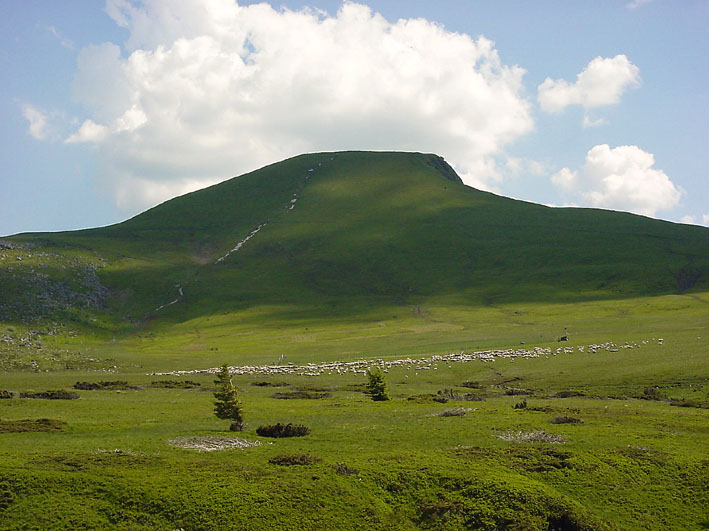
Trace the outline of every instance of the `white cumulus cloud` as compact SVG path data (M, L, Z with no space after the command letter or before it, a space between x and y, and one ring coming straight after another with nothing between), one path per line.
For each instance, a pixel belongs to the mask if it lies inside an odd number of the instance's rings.
M612 58L597 57L590 62L582 72L578 75L575 83L570 83L563 79L554 80L547 78L538 88L538 101L543 111L553 113L558 112L570 105L581 105L587 108L609 105L618 103L623 93L629 88L638 86L640 82L640 72L638 67L629 61L625 55L620 54Z
M659 211L672 209L679 203L682 193L662 170L654 169L654 156L636 146L620 146L613 148L606 144L594 146L587 154L584 166L577 172L565 167L552 176L552 183L581 205L627 211L652 217Z
M75 97L88 110L81 128L66 141L94 141L100 166L121 204L136 210L183 192L304 152L355 149L436 151L452 162L468 184L490 189L502 176L495 163L508 144L534 128L529 103L523 95L523 69L502 64L491 40L446 31L441 25L420 18L390 22L364 5L346 2L333 17L315 10L277 10L265 3L243 6L232 0L143 0L108 0L105 11L130 34L122 48L112 42L91 46L80 52L74 88Z

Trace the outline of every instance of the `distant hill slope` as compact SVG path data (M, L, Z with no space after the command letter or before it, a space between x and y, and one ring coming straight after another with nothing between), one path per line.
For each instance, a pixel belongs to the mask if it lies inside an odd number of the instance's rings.
M178 320L262 304L290 305L326 318L334 312L357 312L376 305L414 304L433 299L442 304L486 305L509 301L568 301L671 293L709 289L709 229L660 221L629 214L602 210L549 208L467 188L441 157L419 153L345 152L302 155L166 202L118 225L63 233L22 234L5 239L4 259L0 264L0 286L6 300L0 302L0 320L20 319L31 309L38 316L42 293L58 291L53 305L73 315L112 315L116 319L138 321L157 316Z

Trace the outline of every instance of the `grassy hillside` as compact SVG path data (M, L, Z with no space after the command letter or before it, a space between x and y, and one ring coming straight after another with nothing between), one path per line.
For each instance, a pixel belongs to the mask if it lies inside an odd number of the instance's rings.
M123 223L104 228L64 233L19 235L10 240L88 263L99 259L98 278L109 291L104 302L118 321L142 322L156 318L180 322L217 313L243 311L249 308L290 305L307 316L363 315L375 308L429 304L474 307L515 302L553 301L560 302L624 298L706 290L709 285L709 229L675 224L623 213L584 209L554 209L497 196L466 187L439 157L423 154L347 152L303 155L165 203ZM256 230L240 249L217 261ZM179 297L179 303L154 311Z

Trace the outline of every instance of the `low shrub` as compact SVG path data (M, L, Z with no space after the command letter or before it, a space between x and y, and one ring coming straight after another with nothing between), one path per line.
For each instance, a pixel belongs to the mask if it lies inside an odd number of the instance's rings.
M296 390L302 391L323 392L331 392L332 388L324 386L312 385L304 385L296 387Z
M678 407L691 407L696 408L709 409L709 401L705 401L692 399L687 399L683 398L681 399L671 399L670 405Z
M459 387L462 387L474 389L482 389L483 387L479 382L475 381L465 381L460 384L459 383Z
M528 408L528 404L526 398L521 401L516 403L513 407L513 409L519 410L522 409L526 409Z
M192 388L201 387L200 383L189 380L160 380L156 381L152 381L149 387L158 388L163 388L174 389L179 388L188 389Z
M359 472L359 470L350 467L343 463L337 463L332 466L335 472L340 475L357 475Z
M321 461L323 459L307 454L289 454L285 455L275 456L269 459L269 463L272 464L284 466L291 466L298 465L296 466L311 465Z
M507 388L505 391L505 395L509 396L522 395L532 395L533 391L528 389L518 388Z
M327 398L331 396L331 394L327 392L318 392L299 390L298 391L280 392L275 393L271 395L272 398L281 399L322 399Z
M274 438L295 437L307 436L312 431L308 427L303 425L285 424L278 423L274 425L267 425L258 427L256 433L261 436Z
M101 381L99 382L76 382L72 387L78 390L120 390L137 389L137 387L129 385L127 381Z
M646 387L643 391L642 395L638 397L645 400L652 400L657 401L664 400L665 398L664 394L656 387Z
M5 420L0 420L0 432L10 432L14 433L29 432L54 432L62 430L66 426L66 422L59 420L43 418L39 419Z
M12 399L14 395L14 393L10 391L4 390L0 390L0 399Z
M267 387L285 387L289 385L287 382L275 382L261 381L259 382L252 382L251 384L252 386Z
M437 391L437 396L433 401L444 403L450 400L459 401L481 401L485 399L480 396L469 393L463 394L459 393L453 389L446 389Z
M559 416L554 418L553 418L549 421L554 424L573 424L582 423L582 420L578 418L567 416Z
M51 391L37 392L24 392L20 393L20 398L45 399L76 399L80 398L79 394L77 393L64 390L49 390Z

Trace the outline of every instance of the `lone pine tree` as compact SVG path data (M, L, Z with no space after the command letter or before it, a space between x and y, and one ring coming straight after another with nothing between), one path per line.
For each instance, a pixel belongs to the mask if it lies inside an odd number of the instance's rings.
M238 400L237 391L232 382L228 367L225 363L217 374L217 378L214 382L217 386L217 391L213 392L216 399L214 403L214 412L217 418L233 421L230 427L230 431L242 431L244 426L242 406Z
M390 399L387 390L386 382L382 373L380 370L371 370L367 372L368 379L367 388L367 392L374 401L385 401Z

